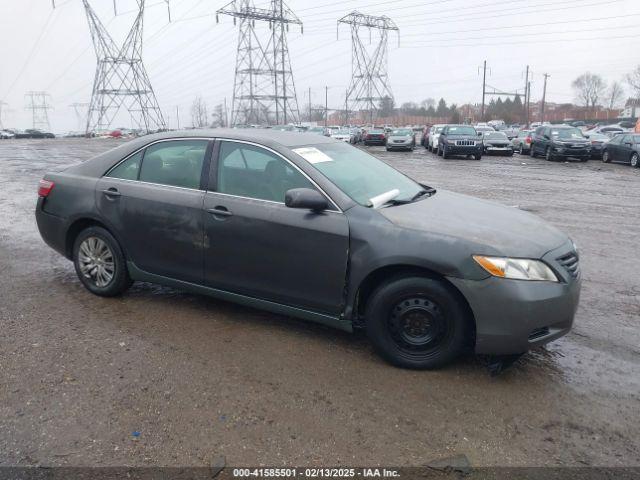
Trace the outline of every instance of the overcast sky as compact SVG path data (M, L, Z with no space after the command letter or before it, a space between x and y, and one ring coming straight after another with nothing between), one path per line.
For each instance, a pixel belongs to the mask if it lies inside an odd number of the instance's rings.
M392 34L389 43L389 78L397 104L433 97L460 104L481 101L481 79L478 68L486 58L490 70L486 83L506 91L524 92L524 70L528 63L532 72L532 100L541 97L544 72L550 74L547 95L548 101L565 102L575 100L570 81L587 70L601 74L607 82L620 80L640 62L637 54L640 37L640 0L289 0L288 4L304 23L304 35L292 27L288 37L299 104L307 104L309 87L314 103L324 103L324 86L329 85L329 107L341 107L351 74L351 44L349 28L342 26L336 39L336 20L353 10L391 17L400 29L400 46ZM41 89L51 94L51 129L59 133L79 129L71 103L89 101L95 69L95 56L81 0L56 0L58 7L52 10L51 0L0 0L0 99L8 104L4 106L3 121L5 127L30 128L30 116L25 110L24 92ZM147 0L143 57L156 95L170 127L176 127L176 106L183 126L190 124L189 105L198 94L211 106L231 99L238 32L230 17L222 17L217 25L214 13L226 0L170 0L173 23L169 24L163 0ZM136 0L116 0L119 15L114 16L112 0L89 0L117 43L121 43L135 16ZM269 2L255 0L256 7ZM268 35L268 28L258 30Z

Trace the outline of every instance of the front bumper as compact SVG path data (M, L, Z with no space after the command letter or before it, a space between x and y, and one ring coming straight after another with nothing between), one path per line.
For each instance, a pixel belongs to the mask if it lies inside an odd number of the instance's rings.
M394 143L391 141L387 141L386 145L388 149L409 149L413 146L413 142Z
M590 158L592 152L591 148L570 148L553 146L552 148L552 152L556 157L569 158L573 157L576 158Z
M481 155L483 152L483 145L481 144L473 146L466 146L446 144L445 148L448 155Z
M479 281L448 277L449 281L456 286L466 299L474 315L476 326L476 340L475 351L479 354L502 355L519 354L537 346L545 344L568 333L572 326L580 295L581 277L573 278L557 259L574 249L568 241L565 245L546 254L543 259L556 273L561 279L559 283L515 280L492 277Z
M493 154L491 153L500 154L512 154L514 150L512 146L499 147L488 145L487 144L484 148L484 152L488 154Z

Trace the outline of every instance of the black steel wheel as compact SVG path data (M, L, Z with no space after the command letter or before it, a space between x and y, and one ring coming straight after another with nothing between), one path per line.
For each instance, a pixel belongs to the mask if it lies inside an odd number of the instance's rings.
M399 277L386 282L375 290L367 302L365 317L367 334L377 352L390 363L399 367L419 369L438 368L448 363L458 356L463 348L469 325L469 319L462 297L443 281L422 277Z

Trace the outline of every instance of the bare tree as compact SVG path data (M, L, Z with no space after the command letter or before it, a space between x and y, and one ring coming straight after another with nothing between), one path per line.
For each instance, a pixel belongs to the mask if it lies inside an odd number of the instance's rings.
M208 126L208 119L207 108L205 103L201 96L197 96L194 100L191 107L192 126L195 128L202 128Z
M608 101L608 108L611 109L619 105L624 95L624 89L621 83L615 80L610 86L607 93Z
M421 107L425 108L426 109L435 107L436 103L434 99L432 98L427 98L420 103Z
M632 87L634 96L637 98L640 97L640 64L631 73L626 76L626 80L628 84Z
M595 107L599 99L603 96L606 89L606 82L598 75L587 72L576 78L572 83L572 87L576 94L578 101L583 104L586 108Z

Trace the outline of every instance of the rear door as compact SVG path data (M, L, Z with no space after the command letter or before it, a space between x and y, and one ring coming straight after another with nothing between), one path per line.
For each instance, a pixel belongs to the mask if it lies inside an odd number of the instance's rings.
M105 175L97 184L96 197L99 212L116 232L123 245L127 259L146 272L195 283L203 283L203 238L204 234L202 209L204 197L203 171L207 170L212 142L206 139L182 139L157 142L126 159Z
M617 160L622 162L629 163L633 152L633 147L634 147L632 135L618 135L623 137L621 142L618 148Z
M349 239L348 221L335 205L323 212L315 213L308 210L288 208L284 203L285 191L294 188L310 188L322 191L289 161L275 151L247 142L224 140L216 148L219 152L212 165L212 173L204 200L205 222L205 282L211 287L324 313L337 314L341 313L346 274Z
M609 161L618 161L619 156L620 152L620 146L623 136L624 135L616 135L608 142L606 147L609 157Z

